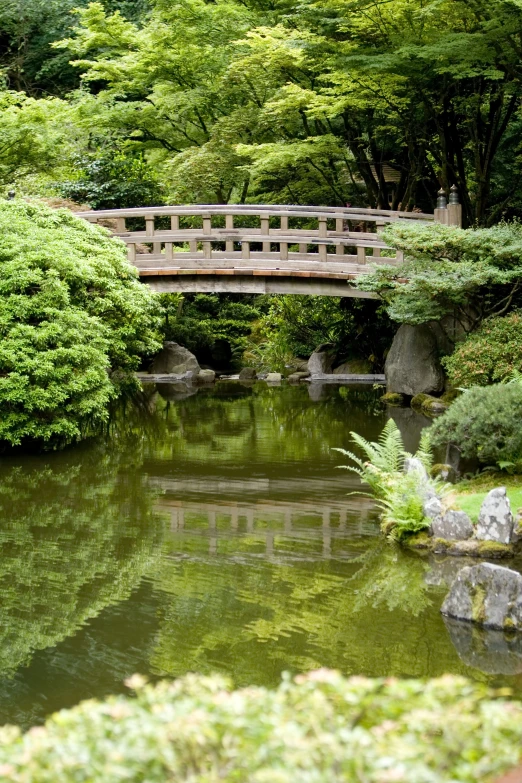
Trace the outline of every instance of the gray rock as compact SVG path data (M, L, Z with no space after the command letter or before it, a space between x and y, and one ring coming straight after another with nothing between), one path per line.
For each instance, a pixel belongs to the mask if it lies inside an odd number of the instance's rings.
M430 519L434 520L442 518L443 511L443 507L441 502L438 497L432 497L424 503L423 510L424 515Z
M502 631L476 627L468 623L444 616L444 622L454 646L461 660L466 664L488 674L516 675L522 672L522 634L511 634L507 635Z
M476 538L480 540L488 540L506 544L512 542L514 527L514 522L509 500L507 496L505 487L500 487L492 490L488 493L482 504L476 529Z
M447 510L443 516L433 520L432 527L434 537L450 540L464 540L468 539L473 535L474 529L473 525L469 517L465 512L456 510Z
M406 458L404 462L404 473L418 472L421 477L426 481L428 481L428 475L426 469L422 463L419 459L415 457Z
M412 397L420 393L425 393L429 394L442 392L444 388L444 375L439 357L439 349L435 332L428 324L412 326L403 323L398 330L395 336L386 360L385 369L387 391L401 393Z
M154 359L151 368L151 374L180 374L190 372L199 373L200 367L196 357L187 349L174 342L167 341L158 355Z
M333 369L333 375L349 375L353 374L358 375L371 374L372 368L371 362L366 359L352 359L341 364Z
M254 380L258 377L255 369L251 367L243 367L239 374L239 380L246 381Z
M158 383L156 386L157 391L162 398L168 401L179 401L194 395L197 394L197 389L185 382L179 381L171 383Z
M441 586L450 587L459 572L466 564L471 565L475 564L471 558L466 558L463 563L463 557L439 556L432 556L429 561L429 569L425 574L424 579L425 583L434 586Z
M204 384L213 383L216 377L216 373L210 369L203 369L195 376L194 380L199 384Z
M517 572L504 567L487 563L480 563L479 565L463 568L458 574L441 608L442 614L458 619L477 623L485 627L508 630L522 630L522 576Z
M282 374L277 372L271 372L266 375L266 381L269 383L280 383L282 379Z
M318 346L309 358L307 368L311 375L321 374L319 375L331 373L335 356L335 347L331 344L328 343Z

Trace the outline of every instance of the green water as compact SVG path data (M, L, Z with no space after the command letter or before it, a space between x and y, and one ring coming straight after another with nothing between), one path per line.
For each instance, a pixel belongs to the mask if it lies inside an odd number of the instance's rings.
M136 671L156 677L175 677L189 671L226 673L238 684L276 685L283 670L296 672L320 666L336 667L347 674L418 676L460 673L522 692L522 647L519 642L444 624L439 612L446 584L462 561L437 561L403 553L380 540L371 499L347 495L358 486L351 474L334 468L343 458L330 449L349 446L350 429L375 439L387 417L373 389L337 387L246 387L224 384L182 400L177 389L149 387L145 399L118 412L107 438L58 454L0 459L0 722L37 723L51 712L89 698L122 691L124 679ZM412 449L425 422L410 411L392 410Z

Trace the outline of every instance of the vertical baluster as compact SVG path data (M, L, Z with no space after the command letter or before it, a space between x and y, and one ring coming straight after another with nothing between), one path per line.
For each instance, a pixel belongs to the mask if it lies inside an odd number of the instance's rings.
M366 264L366 248L363 246L357 246L357 262L360 264Z
M130 263L135 263L136 261L136 245L134 244L129 244L128 243L127 248L128 259Z
M250 259L250 243L243 240L242 245L242 257L245 261L246 260Z
M279 242L280 252L280 258L285 261L288 260L288 243L284 242L285 243L281 242L280 244Z
M336 233L344 233L344 218L336 218ZM340 256L344 256L345 252L344 245L340 244L336 244L336 255Z
M322 243L318 245L318 251L319 259L322 263L327 261L327 245Z
M234 216L231 214L227 214L225 217L225 228L228 230L234 230ZM226 252L234 252L234 245L233 240L226 240Z
M212 231L211 224L211 217L204 217L203 220L203 233L206 234L210 235Z
M126 231L126 222L125 218L119 216L116 220L116 229L117 233L125 233Z
M172 215L171 218L171 231L179 231L179 216L177 215Z
M268 236L270 232L269 225L269 218L265 217L261 217L260 221L261 227L261 234L264 236ZM270 253L270 242L262 242L262 251Z
M155 219L153 215L151 216L146 216L145 220L146 226L146 232L145 232L147 237L152 236L154 236L155 230Z
M196 240L192 240L190 241L189 242L189 248L191 253L197 253L198 248L197 247L197 242Z
M374 247L373 250L373 257L376 258L380 258L381 256L381 248Z
M173 243L171 242L166 242L165 245L165 260L170 261L174 260L173 259Z
M205 259L210 259L212 255L212 246L210 241L203 241L203 255Z
M281 231L288 231L288 216L281 216L280 221L280 225Z
M326 237L327 235L327 218L325 217L319 217L318 220L318 231L319 237Z
M305 243L299 243L298 248L298 252L301 253L306 254L308 250L308 245Z

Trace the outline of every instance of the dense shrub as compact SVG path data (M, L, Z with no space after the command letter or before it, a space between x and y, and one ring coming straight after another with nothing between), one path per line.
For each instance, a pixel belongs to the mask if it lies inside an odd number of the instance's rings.
M139 355L159 349L155 336L156 307L153 295L138 281L136 272L127 262L123 244L109 235L108 231L89 224L66 210L53 210L38 203L4 202L0 207L0 404L2 411L0 422L0 441L16 444L30 440L55 446L77 440L107 418L108 402L118 393L109 376L110 371L119 371L113 376L123 380L139 365Z
M460 678L447 676L433 681L346 679L336 672L321 670L297 678L295 682L285 679L276 691L252 687L234 692L223 678L191 675L175 682L143 687L138 676L130 682L137 690L137 698L113 697L101 703L89 701L52 717L44 727L21 736L13 726L1 730L0 779L15 783L73 783L135 781L204 783L242 781L253 783L326 783L341 781L440 783L451 781L490 783L498 774L517 764L521 754L522 705L496 699L484 688Z
M458 447L463 457L478 459L481 463L501 467L520 467L522 463L522 428L520 424L522 417L522 387L518 382L508 384L497 384L486 387L473 387L458 398L442 416L434 422L431 432L431 439L435 445L451 442Z
M522 311L518 310L507 316L487 319L476 332L470 335L458 346L452 355L443 359L450 380L456 387L479 385L483 386L508 379L515 371L522 371Z

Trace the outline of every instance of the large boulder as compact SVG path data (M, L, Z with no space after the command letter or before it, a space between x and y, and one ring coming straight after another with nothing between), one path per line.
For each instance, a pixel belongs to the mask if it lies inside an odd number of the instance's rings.
M499 543L508 544L513 540L514 522L509 499L507 495L505 487L500 487L492 490L488 493L482 504L476 529L476 538L480 540L486 540L495 541Z
M476 623L489 628L508 630L522 630L522 576L517 572L504 567L487 563L482 563L475 566L463 568L458 574L441 608L442 614L458 619Z
M189 372L199 373L200 367L196 357L187 349L175 342L166 341L161 351L154 359L150 370L152 374L183 374Z
M433 329L427 324L412 326L403 323L398 330L395 336L386 360L385 369L386 382L388 391L404 394L412 397L420 393L432 394L442 392L444 388L444 373L440 362L437 336Z
M308 360L307 368L311 375L319 375L328 374L332 372L335 356L335 347L331 344L327 343L318 346Z

